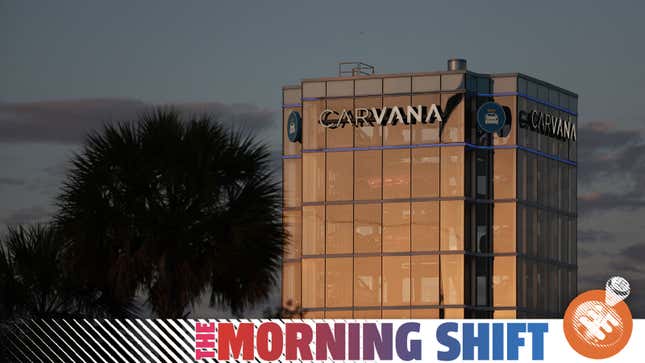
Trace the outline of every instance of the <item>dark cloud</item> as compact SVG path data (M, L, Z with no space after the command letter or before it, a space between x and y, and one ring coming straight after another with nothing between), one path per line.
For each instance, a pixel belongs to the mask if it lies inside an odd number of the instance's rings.
M227 104L216 102L207 102L177 103L158 105L127 99L82 99L80 100L32 102L22 103L0 103L0 142L24 142L28 141L66 143L80 143L88 131L102 127L103 124L118 121L132 121L140 114L158 106L167 107L173 107L183 112L187 115L198 115L209 114L213 115L226 124L258 132L274 127L279 121L278 111L247 104Z
M580 186L591 191L578 195L579 210L581 214L617 209L633 210L645 207L645 200L642 189L645 184L645 139L639 130L620 130L610 123L592 122L580 128L579 138L580 142L579 147L578 180Z
M578 242L590 243L599 242L608 242L612 241L614 237L613 234L603 230L591 229L585 230L578 230Z
M6 225L15 225L20 224L31 223L46 222L52 216L52 211L45 207L41 206L32 206L32 207L16 210L9 213L9 215L2 219L1 222Z
M0 187L5 186L21 186L25 184L26 182L25 180L16 178L8 177L0 177Z

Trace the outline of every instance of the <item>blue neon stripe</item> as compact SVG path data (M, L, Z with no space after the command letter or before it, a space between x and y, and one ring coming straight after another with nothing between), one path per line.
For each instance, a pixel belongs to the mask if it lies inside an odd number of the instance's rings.
M284 104L283 103L282 108L284 108L301 107L303 105L300 103L296 103L292 104Z
M387 145L379 146L357 147L326 148L320 149L303 149L301 153L332 152L345 152L356 151L406 149L441 147L457 147L461 146L471 149L487 150L504 149L516 149L525 151L537 155L568 164L568 165L577 166L576 162L558 157L558 156L547 153L520 145L494 145L490 146L484 145L478 145L461 142L455 143L418 144L406 145ZM283 155L282 159L300 158L300 155Z

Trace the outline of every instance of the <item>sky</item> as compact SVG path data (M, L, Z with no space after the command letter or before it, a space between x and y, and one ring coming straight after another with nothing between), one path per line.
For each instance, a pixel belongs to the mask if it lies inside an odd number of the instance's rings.
M645 185L645 80L642 14L645 8L643 1L430 1L177 1L43 2L0 0L0 225L46 221L54 210L52 203L64 178L67 162L87 132L107 122L129 120L153 105L173 105L190 113L211 112L235 124L243 123L279 154L281 85L296 84L303 78L335 75L337 62L359 60L374 65L377 73L416 72L443 70L449 57L467 58L469 69L480 73L523 72L579 94L579 214L578 223L579 291L602 287L611 274L623 275L632 283L632 295L628 300L634 315L645 318L645 200L642 189ZM278 305L278 291L265 305ZM201 306L203 315L213 312Z

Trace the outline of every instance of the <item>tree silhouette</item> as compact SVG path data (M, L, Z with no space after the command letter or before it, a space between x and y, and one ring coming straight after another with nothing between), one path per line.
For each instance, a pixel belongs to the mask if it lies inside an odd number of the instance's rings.
M52 225L38 224L29 226L9 227L0 244L0 321L9 321L17 319L34 318L95 317L129 317L139 313L131 299L119 303L100 291L77 284L77 279L66 270L65 256L68 246L61 234Z
M268 148L242 132L228 130L210 116L185 120L175 110L159 109L141 116L136 122L108 126L88 136L82 151L75 156L58 202L59 210L57 222L70 242L70 267L82 280L83 284L114 292L116 299L128 300L140 292L145 292L154 313L160 317L182 317L189 305L194 303L205 293L210 294L210 303L229 307L238 315L246 307L266 297L276 282L283 246L283 232L280 220L280 185L272 178Z

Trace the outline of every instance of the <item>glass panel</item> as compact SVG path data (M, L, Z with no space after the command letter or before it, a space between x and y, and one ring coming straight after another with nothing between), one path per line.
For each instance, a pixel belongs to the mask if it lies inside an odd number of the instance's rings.
M431 148L420 148L411 150L412 160L412 198L429 197L439 197L439 187L440 147L433 147Z
M515 319L517 318L516 314L516 310L495 310L494 313L494 319Z
M353 152L349 151L347 152L331 152L327 153L327 201L349 200L353 200Z
M383 252L403 252L410 251L410 204L406 202L404 203L383 203Z
M325 261L321 258L315 258L313 259L303 259L302 264L302 299L304 308L319 308L324 307L325 293L325 267Z
M381 78L375 78L373 79L363 79L355 80L355 95L374 95L382 93L382 87L383 83Z
M412 309L411 312L411 318L414 319L439 319L439 309Z
M383 127L375 122L373 122L371 127L369 124L364 124L364 126L355 128L354 132L355 140L355 144L357 147L362 146L378 146L382 145L382 137ZM356 109L363 108L371 109L373 108L382 109L382 97L362 97L354 99L355 107Z
M439 201L432 201L430 202L422 202L412 203L412 224L411 239L412 251L439 251Z
M411 140L410 133L410 126L402 123L395 117L393 121L395 120L398 122L394 125L390 122L383 128L384 136L384 145L409 145ZM403 107L405 110L409 104L410 106L410 96L385 96L383 100L384 107ZM405 115L401 115L404 119L405 119Z
M298 210L283 211L283 223L285 231L287 235L285 246L284 257L285 259L296 258L300 257L301 253L301 231L302 225L301 211Z
M355 127L351 124L347 123L348 124L343 123L341 126L334 128L330 127L326 128L327 134L327 148L349 147L353 147L354 131ZM353 98L347 99L337 99L327 100L327 109L333 110L342 115L343 111L354 113L354 109ZM320 124L318 127L322 127Z
M381 311L380 309L372 310L364 310L360 309L362 310L354 310L354 319L380 319L381 317Z
M347 277L351 276L353 271L353 260L350 256L349 258L328 258L326 261L326 279L327 285L326 294L326 307L341 307L352 306L352 280Z
M452 90L457 89L464 88L464 74L446 74L441 76L441 90Z
M300 153L302 144L299 142L292 142L289 140L287 123L291 112L301 112L300 107L296 107L292 108L287 108L283 109L283 155L292 155ZM299 99L296 103L300 103Z
M382 319L410 319L411 313L410 314L410 309L384 309L382 312Z
M302 196L301 183L302 174L301 171L301 159L283 159L283 169L284 207L299 207L301 203L301 194Z
M295 310L299 307L300 303L301 275L300 266L300 262L283 262L282 279L282 301L283 307L291 310Z
M448 309L444 309L444 319L463 319L464 317L464 309L462 308L446 308Z
M354 249L355 253L381 252L381 204L355 204L354 215Z
M330 97L349 96L353 96L354 89L353 80L346 80L342 81L327 81L327 96Z
M412 88L413 92L420 92L439 91L441 83L440 80L440 75L434 76L420 76L412 78Z
M436 121L433 123L417 123L412 126L412 144L435 143L439 143L440 141L439 134L440 122ZM426 107L428 111L430 110L432 105L435 104L440 108L440 93L433 94L413 95L412 98L411 106L415 107L421 105Z
M495 199L507 199L516 198L516 167L515 157L516 153L515 150L495 150L494 157L494 195Z
M410 165L410 149L404 149L402 150L383 150L383 199L402 198L410 198L410 174L411 170Z
M368 151L356 151L354 154L355 159L354 170L356 179L354 189L355 200L380 200L382 196L382 184L381 180L382 159L382 150L370 150Z
M313 97L325 97L325 82L303 82L302 87L302 98Z
M494 256L494 262L493 285L494 306L516 306L516 267L515 269L516 260L516 256ZM539 294L547 294L547 290L542 290Z
M441 196L464 196L464 148L460 147L442 147L440 153L441 151Z
M464 250L464 219L465 213L463 201L441 201L441 213L440 211L441 228L440 243L442 251L451 250Z
M383 306L395 306L406 305L410 303L410 256L383 256Z
M354 282L355 286L354 291L354 306L380 306L381 300L381 257L356 257L354 260Z
M515 92L517 88L516 86L517 82L517 77L499 77L497 78L493 78L493 93L510 92Z
M439 305L439 255L428 255L426 256L411 256L412 266L412 305Z
M441 140L446 143L455 142L464 142L465 125L464 120L465 108L464 95L459 93L457 94L442 94L441 97L442 110L447 117L443 121L443 129L441 132Z
M324 311L305 311L303 314L303 319L323 319L324 317Z
M325 153L306 153L302 155L303 169L303 202L317 202L325 200Z
M301 94L300 89L297 85L296 87L283 88L283 104L299 104L301 101Z
M352 319L352 310L334 310L330 311L326 311L325 314L325 319Z
M505 125L500 132L493 134L493 141L494 145L508 145L516 143L516 133L517 127L515 126L514 117L513 115L517 115L516 106L516 101L517 97L513 96L507 96L503 97L496 97L495 101L507 110L507 121Z
M304 101L303 104L303 149L321 149L325 147L325 127L321 126L319 122L321 112L325 109L325 100L318 100L316 101Z
M324 230L325 213L324 206L303 206L303 227L302 250L303 255L313 255L324 254L325 244L325 228Z
M327 254L343 253L353 253L353 204L348 204L346 205L327 205L326 215L327 219L327 223L326 234L327 238L326 251Z
M398 77L396 78L387 78L383 79L383 89L384 93L388 94L403 93L410 93L411 87L411 81L410 77Z
M516 252L516 203L495 203L493 209L493 238L494 252Z
M463 255L441 255L440 258L441 283L440 288L440 292L441 304L454 305L464 305L464 259Z

